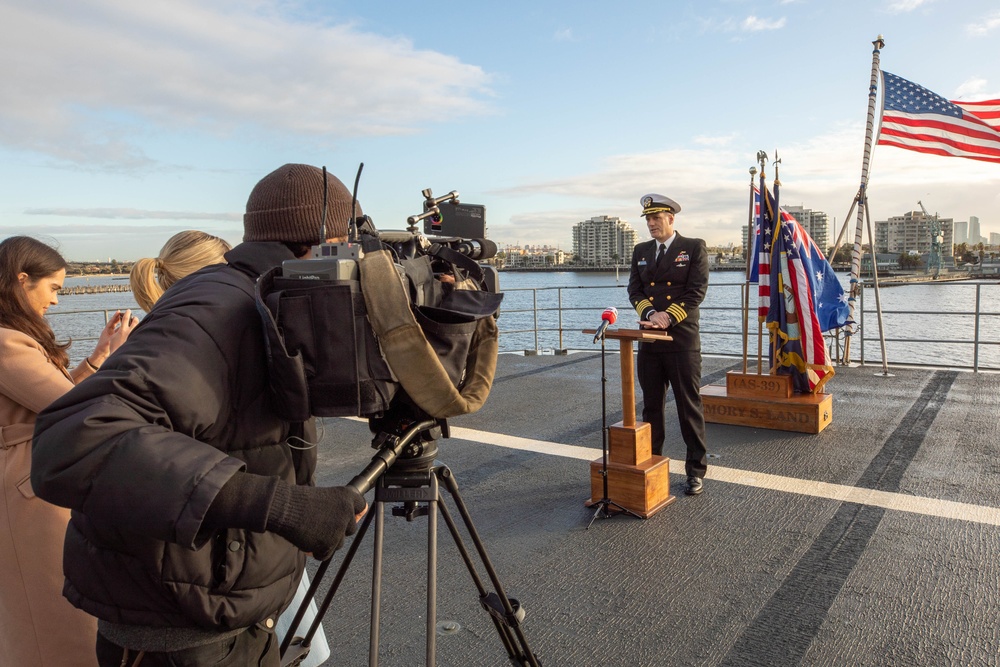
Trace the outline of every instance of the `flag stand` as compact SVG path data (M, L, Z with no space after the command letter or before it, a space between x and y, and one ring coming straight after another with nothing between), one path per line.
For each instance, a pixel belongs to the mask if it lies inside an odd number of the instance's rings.
M751 169L748 233L747 272L743 292L743 349L742 372L731 371L726 374L726 382L722 385L707 384L699 389L706 422L818 434L832 422L832 395L821 392L798 394L793 391L792 376L770 372L764 375L762 349L763 325L758 317L757 373L748 372L748 350L751 272L749 263L755 259L749 248L754 237L754 178L757 173L756 167ZM764 166L768 158L763 150L757 156L760 166L761 193L764 191L765 177ZM777 192L777 163L781 161L775 157L775 191Z

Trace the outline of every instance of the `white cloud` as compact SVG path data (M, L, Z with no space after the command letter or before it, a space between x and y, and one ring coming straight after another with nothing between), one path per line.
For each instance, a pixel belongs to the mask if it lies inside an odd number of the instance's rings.
M154 211L137 209L109 208L92 208L84 209L62 208L33 208L23 211L27 215L53 216L64 217L108 219L157 220L205 220L234 221L243 222L243 213L226 213L171 211Z
M572 28L563 28L557 30L554 35L555 41L575 41L575 37Z
M280 14L280 0L243 3L232 0L146 0L142 2L53 0L41 4L28 0L11 0L0 5L0 57L6 77L0 92L0 144L13 149L35 151L66 162L126 169L150 166L151 161L134 141L153 124L155 132L200 128L223 136L241 132L292 132L304 137L330 138L411 133L425 124L490 112L490 77L481 68L433 51L418 49L407 39L364 32L353 25L299 21Z
M966 101L972 101L993 100L1000 99L1000 90L990 89L988 80L977 77L971 77L959 85L956 89L951 99Z
M730 145L615 156L605 161L597 171L544 182L526 184L497 193L509 198L546 196L574 202L572 208L548 208L543 212L523 212L512 216L510 224L491 224L492 237L501 242L559 243L564 249L570 249L572 225L596 215L614 215L630 222L637 231L645 233L638 212L638 197L645 192L661 192L674 198L684 207L677 220L681 233L704 238L710 244L737 243L747 218L750 168L756 164L756 150L735 141ZM944 216L962 220L973 214L987 220L1000 215L1000 178L995 165L971 160L926 155L889 147L875 147L872 157L867 191L872 222L917 209L918 199ZM801 143L780 146L781 201L825 212L838 224L831 232L831 243L837 236L860 185L865 126L856 123L819 134ZM768 186L773 185L774 167L769 161L765 168ZM848 236L853 239L854 219L852 215ZM580 207L580 201L592 202L590 207Z
M730 134L719 136L714 136L700 135L692 138L692 142L698 145L720 147L730 145L737 136L735 132Z
M744 19L741 25L743 30L750 31L774 30L783 28L786 24L786 19L783 17L779 19L764 19L751 15Z
M887 6L888 11L895 13L900 13L912 11L919 8L919 7L927 5L935 0L891 0Z
M727 17L723 19L707 18L699 19L702 31L707 32L716 32L729 33L741 31L746 32L754 32L766 30L774 30L783 28L787 23L786 18L772 19L764 19L751 15L741 21L732 17Z
M976 36L983 36L987 35L994 30L1000 27L1000 10L989 15L979 22L972 24L966 25L966 31L969 35Z

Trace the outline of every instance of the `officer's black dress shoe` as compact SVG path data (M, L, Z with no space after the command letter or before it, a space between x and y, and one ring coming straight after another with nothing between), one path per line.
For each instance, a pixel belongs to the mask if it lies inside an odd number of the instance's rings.
M687 479L687 487L685 491L686 495L698 495L702 493L703 489L703 482L702 478L692 476Z

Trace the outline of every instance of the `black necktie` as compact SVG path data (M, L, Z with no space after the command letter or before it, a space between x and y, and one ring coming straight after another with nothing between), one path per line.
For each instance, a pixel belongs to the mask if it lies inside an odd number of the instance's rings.
M659 250L656 259L656 265L659 266L663 257L665 254L665 244L659 244Z

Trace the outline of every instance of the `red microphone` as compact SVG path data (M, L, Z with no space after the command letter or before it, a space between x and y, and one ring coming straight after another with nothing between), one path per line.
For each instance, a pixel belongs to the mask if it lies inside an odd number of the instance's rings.
M616 307L610 307L605 309L601 316L603 321L597 331L593 342L595 343L599 340L603 339L606 329L617 321L618 314Z

